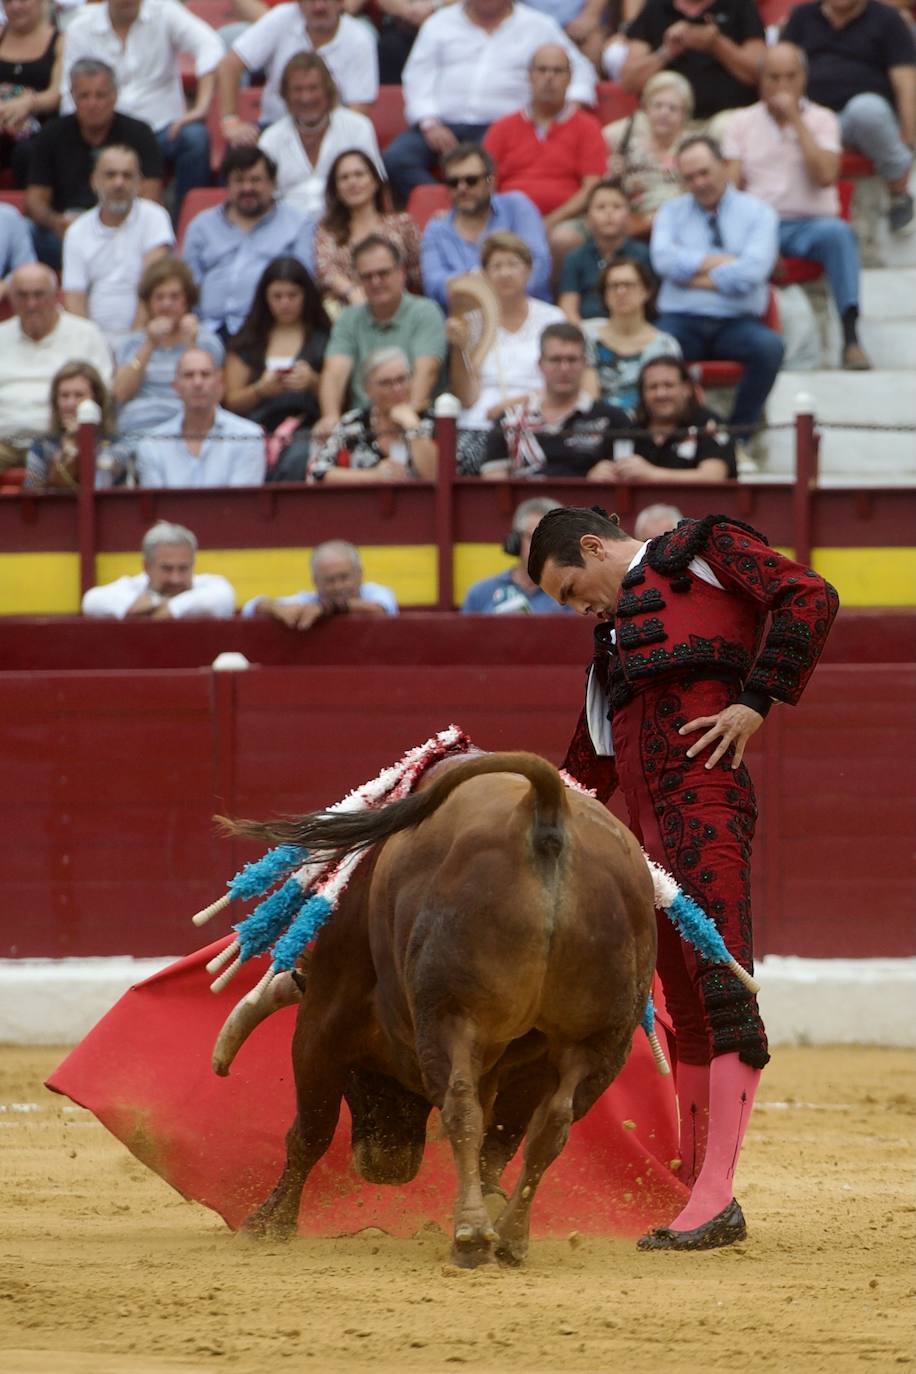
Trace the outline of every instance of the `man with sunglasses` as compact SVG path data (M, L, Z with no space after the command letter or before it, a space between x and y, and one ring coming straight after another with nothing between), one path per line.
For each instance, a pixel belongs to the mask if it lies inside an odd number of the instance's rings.
M353 405L363 408L369 403L361 381L363 363L378 349L400 348L414 371L408 403L417 414L425 411L434 392L446 353L444 318L435 302L407 293L404 266L397 246L375 233L356 245L352 255L356 275L366 297L365 303L346 307L334 324L326 352L319 387L321 418L312 431L313 439L326 439L341 419L349 386Z
M493 192L494 164L486 150L473 143L460 143L443 157L444 179L453 206L448 213L430 220L424 229L421 246L421 270L426 294L447 309L447 283L452 277L480 268L480 246L496 230L508 230L523 240L531 250L533 263L528 293L542 300L552 301L549 284L551 258L541 215L530 199L521 191Z

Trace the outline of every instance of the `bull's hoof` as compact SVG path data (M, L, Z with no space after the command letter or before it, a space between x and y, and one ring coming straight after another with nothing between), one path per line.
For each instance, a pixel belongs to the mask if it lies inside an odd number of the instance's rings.
M244 1238L260 1241L287 1241L292 1239L296 1232L295 1220L291 1223L285 1219L277 1216L262 1206L254 1212L243 1222L238 1234Z
M528 1240L519 1241L504 1239L500 1239L496 1245L495 1254L498 1261L503 1264L514 1267L519 1267L525 1262L528 1252Z
M496 1231L488 1221L486 1224L477 1225L470 1223L462 1223L456 1226L451 1254L452 1262L459 1267L471 1269L495 1262L494 1247L497 1237Z

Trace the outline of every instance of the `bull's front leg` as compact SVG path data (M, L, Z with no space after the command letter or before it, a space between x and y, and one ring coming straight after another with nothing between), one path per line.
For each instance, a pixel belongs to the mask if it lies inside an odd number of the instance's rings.
M471 1268L494 1261L496 1234L485 1205L481 1184L480 1155L484 1131L484 1116L479 1093L479 1067L474 1054L474 1029L470 1022L451 1017L448 1022L438 1027L434 1044L420 1045L427 1038L418 1033L418 1051L427 1086L433 1100L441 1102L442 1123L451 1145L458 1175L458 1193L455 1210L452 1258L458 1266Z
M348 1065L339 1059L341 1038L334 1035L317 1035L307 1016L299 1014L292 1048L297 1100L297 1116L287 1135L287 1160L279 1181L267 1199L247 1219L241 1228L245 1234L263 1238L286 1239L295 1234L302 1191L309 1173L328 1148L333 1138L339 1116Z

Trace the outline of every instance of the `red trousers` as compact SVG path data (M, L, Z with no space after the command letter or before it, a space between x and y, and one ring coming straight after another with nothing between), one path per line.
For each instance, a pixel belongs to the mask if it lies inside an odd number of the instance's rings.
M753 964L750 882L750 860L757 810L753 786L744 764L732 770L730 752L710 771L704 767L712 749L691 760L685 752L704 732L680 737L679 728L695 718L716 714L734 699L733 689L723 682L685 679L647 685L613 715L613 733L619 778L629 810L631 827L641 840L648 856L668 869L682 887L712 919L734 958L751 972ZM704 1064L717 1055L735 1052L748 1064L761 1069L769 1058L764 1028L755 999L729 970L708 963L680 937L666 915L659 913L658 969L676 1036L678 1058L687 1064Z

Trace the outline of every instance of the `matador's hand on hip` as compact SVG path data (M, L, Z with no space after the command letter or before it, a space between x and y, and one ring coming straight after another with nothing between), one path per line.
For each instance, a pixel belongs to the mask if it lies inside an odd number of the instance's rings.
M729 748L733 748L732 770L737 769L741 763L747 742L763 723L763 717L750 707L735 703L714 715L697 718L685 724L679 731L679 735L687 735L703 729L705 733L686 751L688 759L695 757L707 747L715 744L715 748L704 766L708 770L713 768Z

